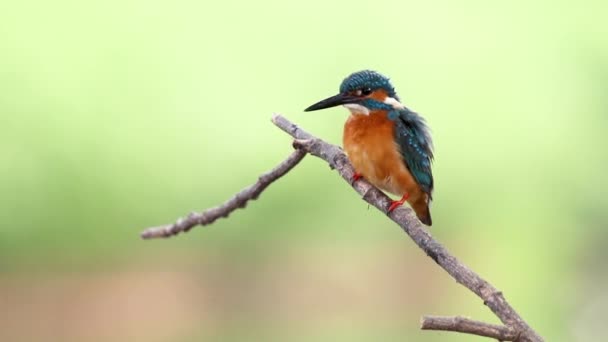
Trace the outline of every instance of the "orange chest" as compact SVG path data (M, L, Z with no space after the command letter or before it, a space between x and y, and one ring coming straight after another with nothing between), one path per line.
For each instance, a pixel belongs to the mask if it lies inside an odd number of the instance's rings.
M386 182L390 182L395 176L404 172L404 167L403 160L398 147L394 139L394 123L386 117L385 113L378 112L367 115L351 115L344 126L343 145L346 152L356 171L375 185L394 193L402 192Z
M344 148L353 152L379 153L395 144L393 136L394 128L394 123L390 120L382 113L373 113L369 115L351 115L345 123L343 139Z

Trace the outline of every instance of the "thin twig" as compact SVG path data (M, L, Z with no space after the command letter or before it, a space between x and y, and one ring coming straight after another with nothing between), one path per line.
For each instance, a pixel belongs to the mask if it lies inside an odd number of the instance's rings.
M219 218L227 216L233 211L239 208L244 208L249 200L254 200L273 182L287 173L303 159L307 152L301 149L296 149L290 156L270 171L261 175L257 182L241 191L220 206L208 209L200 213L191 213L185 218L180 218L174 224L148 228L140 234L143 239L164 238L179 234L181 232L186 232L198 225L204 226L212 223Z
M421 321L421 330L437 330L458 332L476 335L493 338L502 341L516 341L519 335L515 329L502 325L496 325L473 320L459 316L453 317L429 316L424 316Z

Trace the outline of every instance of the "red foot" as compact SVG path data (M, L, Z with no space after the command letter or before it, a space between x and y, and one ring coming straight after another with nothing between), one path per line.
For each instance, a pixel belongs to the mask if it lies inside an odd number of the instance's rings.
M362 178L362 174L355 172L353 175L352 182L351 180L351 185L355 183L357 181Z
M400 200L398 200L392 201L388 209L388 213L392 212L395 209L400 206L404 204L407 199L409 198L409 194L407 193L405 193Z

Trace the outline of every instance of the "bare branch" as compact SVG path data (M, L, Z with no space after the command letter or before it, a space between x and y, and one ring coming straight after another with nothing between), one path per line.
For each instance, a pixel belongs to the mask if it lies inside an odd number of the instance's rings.
M517 313L506 300L501 292L449 253L422 225L410 209L405 207L399 207L391 212L386 212L392 200L379 190L363 179L353 182L354 170L341 148L313 136L280 115L275 115L272 119L273 123L294 138L294 146L297 150L288 158L271 171L261 176L257 183L245 189L220 206L209 209L202 213L193 213L171 225L149 228L142 233L142 238L168 237L190 229L197 225L207 225L222 217L226 217L235 209L244 207L249 199L256 199L263 190L274 181L288 172L308 153L324 160L361 195L364 200L384 213L402 228L423 251L458 282L480 297L485 305L500 319L504 326L488 324L463 318L425 317L422 322L424 329L456 331L495 338L505 341L532 342L540 342L544 341Z
M516 341L519 337L519 335L515 329L502 325L495 325L473 320L459 316L453 317L429 316L424 316L421 321L421 330L437 330L458 332L493 338L502 341Z
M239 208L244 208L249 200L254 200L273 182L287 173L303 159L307 152L301 149L297 148L290 156L270 171L261 175L256 183L244 189L221 205L207 210L201 213L191 213L185 219L180 218L175 223L168 225L148 228L140 234L143 239L160 238L167 238L182 232L186 232L198 225L204 226L212 223L219 218L226 217L233 211Z
M363 179L352 182L354 171L347 157L339 147L328 143L311 135L279 114L272 117L273 123L294 138L307 140L301 146L311 154L328 162L331 168L336 170L363 198L367 202L386 214L392 220L400 226L421 249L458 282L480 297L483 301L505 325L512 327L521 333L519 341L524 342L537 342L543 340L517 313L508 303L501 292L462 263L448 252L446 248L436 241L417 219L410 208L399 207L391 212L386 213L391 201L389 197Z

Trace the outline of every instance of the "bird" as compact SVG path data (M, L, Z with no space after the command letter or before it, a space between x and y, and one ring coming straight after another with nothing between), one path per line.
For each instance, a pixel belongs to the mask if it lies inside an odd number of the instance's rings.
M434 149L429 127L423 117L403 105L389 78L375 71L363 70L351 74L341 82L338 94L320 101L306 108L306 112L314 111L342 105L351 112L344 125L343 138L343 147L355 171L352 179L353 184L362 177L378 188L402 198L398 200L392 200L387 210L388 214L407 201L423 224L431 227L432 221L429 207L431 202L434 185L432 166L434 158Z

